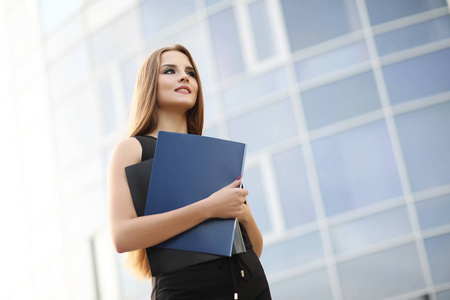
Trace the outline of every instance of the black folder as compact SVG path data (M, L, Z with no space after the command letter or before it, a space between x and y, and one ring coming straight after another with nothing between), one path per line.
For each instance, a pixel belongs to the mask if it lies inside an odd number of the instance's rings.
M177 270L189 266L209 261L220 258L221 256L202 253L182 250L169 249L165 248L149 247L146 250L152 276L155 276ZM147 196L153 162L153 159L149 159L142 162L129 166L125 168L126 175L133 203L138 217L144 216Z

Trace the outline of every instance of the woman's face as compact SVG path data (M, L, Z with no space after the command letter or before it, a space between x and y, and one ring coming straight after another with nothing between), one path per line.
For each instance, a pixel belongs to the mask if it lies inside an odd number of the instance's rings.
M161 66L159 71L157 93L157 103L159 109L170 110L180 112L185 112L194 106L196 102L198 89L198 84L196 78L197 75L187 56L179 51L169 51L162 54L160 60L160 64Z

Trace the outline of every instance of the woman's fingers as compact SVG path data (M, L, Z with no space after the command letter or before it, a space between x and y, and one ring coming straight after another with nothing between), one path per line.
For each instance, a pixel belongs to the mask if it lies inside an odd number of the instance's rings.
M210 208L211 208L213 217L226 218L232 218L236 217L240 215L244 209L244 207L248 193L247 189L240 188L241 179L240 177L226 186L212 194L209 198Z
M241 180L241 178L237 179L229 184L228 187L233 188L239 187Z

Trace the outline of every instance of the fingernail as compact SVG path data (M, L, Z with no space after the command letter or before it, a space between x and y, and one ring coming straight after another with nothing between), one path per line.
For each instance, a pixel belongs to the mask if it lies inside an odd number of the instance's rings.
M235 180L237 180L241 179L242 175L241 175Z

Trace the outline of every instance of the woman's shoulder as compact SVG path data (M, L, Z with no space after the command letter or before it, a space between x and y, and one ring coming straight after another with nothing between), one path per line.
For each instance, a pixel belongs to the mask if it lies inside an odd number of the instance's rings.
M126 165L130 165L141 161L142 148L139 142L136 138L132 137L127 137L129 138L124 138L118 141L114 147L111 159Z
M134 137L127 137L122 139L117 142L114 148L116 151L128 153L126 152L135 152L136 150L140 150L141 147L139 141Z
M125 148L132 148L140 145L139 144L139 143L135 137L126 137L121 139L116 143L115 147L120 149Z

